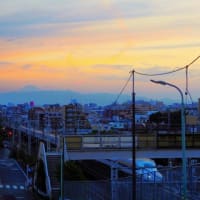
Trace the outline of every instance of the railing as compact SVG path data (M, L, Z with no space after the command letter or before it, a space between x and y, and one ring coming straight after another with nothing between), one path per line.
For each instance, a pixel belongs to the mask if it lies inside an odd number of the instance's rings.
M111 186L110 181L106 181L107 180L103 181L65 181L64 186L64 195L67 199L74 200L72 199L79 200L111 200Z
M92 199L99 200L119 200L132 199L132 186L131 177L124 178L118 179L113 182L109 180L99 181L65 181L65 197L69 199L84 200L88 200ZM153 181L146 181L142 176L138 177L136 187L136 194L137 200L181 200L181 189L182 185L181 172L181 167L177 166L179 167L164 168L158 171L163 175L163 179L161 182ZM194 200L200 200L200 182L197 177L200 177L200 165L192 165L187 168L187 177L188 181L187 190L187 199ZM112 187L114 187L115 194L113 192Z
M119 200L132 199L132 183L131 181L123 180L118 180L113 184L111 184L111 181L69 181L65 182L65 197L70 200L74 199L79 200L88 200L92 199L99 200ZM137 192L136 194L137 200L156 200L154 199L161 200L181 200L181 196L179 192L177 195L177 193L167 189L164 184L153 183L139 182L137 184ZM115 187L115 194L111 193L112 186ZM195 198L190 199L192 200L198 200L195 195ZM165 184L169 185L169 183ZM179 186L181 186L180 183Z
M137 135L137 148L140 149L168 149L166 148L173 149L177 149L181 148L181 134L174 134L169 133L165 134L145 134ZM200 133L195 133L197 134L186 134L186 148L200 148Z
M45 181L44 179L45 183L46 190L45 192L40 190L38 187L39 186L35 184L36 182L37 175L37 171L36 171L34 179L34 187L37 192L41 195L45 197L47 197L51 196L51 187L50 178L48 173L48 169L47 162L46 153L45 149L44 144L41 143L40 146L38 156L39 159L41 159L44 165L45 175Z
M122 135L116 134L118 135L103 135L99 136L95 135L93 136L89 135L79 136L65 136L67 144L69 150L88 149L97 149L101 148L108 149L110 148L115 149L130 149L132 146L132 136L130 135ZM179 134L142 134L136 136L136 147L138 150L153 149L180 149L181 147L181 135ZM200 134L187 134L186 137L186 148L192 149L199 148L200 148Z
M132 149L132 134L122 134L118 133L116 134L111 134L107 135L103 134L97 135L92 134L76 135L66 135L65 137L67 144L68 150L72 150L95 149ZM136 141L135 145L137 150L156 149L181 149L181 133L173 132L161 133L153 131L155 132L144 134L146 133L136 134ZM17 127L18 131L22 132L27 135L30 135L39 139L50 142L51 144L58 145L59 141L59 134L56 135L52 132L43 131L37 130L33 128L29 128L21 125ZM186 149L196 148L200 148L200 133L190 134L192 133L186 133Z
M88 149L110 149L108 148L117 149L121 148L126 149L133 147L132 146L132 138L129 134L129 136L117 135L107 135L97 136L86 135L82 136L66 136L65 139L69 150Z

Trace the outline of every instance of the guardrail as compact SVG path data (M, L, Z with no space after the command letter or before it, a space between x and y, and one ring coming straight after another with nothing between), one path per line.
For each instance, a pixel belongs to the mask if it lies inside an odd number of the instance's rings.
M80 136L65 136L65 138L67 145L67 149L69 150L88 149L110 149L108 148L117 149L130 149L132 146L132 136L128 135L127 136L119 135L103 135L99 136L84 135Z
M122 134L116 133L118 134L113 134L107 135L103 134L99 135L88 134L80 135L68 135L64 136L66 141L68 150L89 149L110 149L108 148L117 149L128 149L132 148L132 134ZM136 141L135 145L138 150L153 149L177 149L181 148L181 133L157 133L154 132L146 134L136 134ZM26 135L30 135L44 141L48 141L52 144L56 145L60 142L59 139L62 135L58 134L58 135L53 134L46 131L37 130L32 128L28 128L22 125L18 127L18 131L25 133ZM186 148L200 148L200 133L190 134L186 134Z
M111 180L97 181L65 181L65 197L70 199L83 200L91 199L100 200L104 199L105 200L111 200L113 199L117 200L132 199L132 181L131 177L127 177L123 178L116 179L113 183ZM146 200L153 200L157 199L168 200L179 200L182 198L181 195L182 179L181 166L171 167L172 168L165 167L160 171L163 176L163 180L160 182L151 182L147 181L142 178L137 180L136 185L136 191L137 191L136 195L137 199ZM188 181L187 190L187 199L194 200L200 200L200 182L198 178L200 175L200 164L195 165L187 166ZM112 191L112 190L114 188L114 199Z

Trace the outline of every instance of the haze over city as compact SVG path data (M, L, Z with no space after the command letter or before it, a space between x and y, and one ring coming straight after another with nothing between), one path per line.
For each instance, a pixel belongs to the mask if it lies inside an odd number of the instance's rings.
M106 0L102 1L76 0L78 1L64 0L57 1L45 0L41 1L37 0L33 1L17 0L13 1L9 0L0 2L1 11L0 16L0 93L20 90L30 85L41 90L70 90L82 93L119 93L125 82L129 76L129 72L133 69L140 72L147 73L160 73L172 70L185 66L199 55L200 45L200 24L199 20L200 16L199 10L200 4L199 0L190 0L174 1L172 4L165 0L158 1L154 0L147 1L141 0ZM150 77L140 76L136 75L136 90L137 95L155 99L169 97L173 99L179 99L178 94L170 88L154 85L149 82ZM189 90L195 101L199 96L200 66L199 60L189 68ZM177 85L184 91L185 89L185 71L183 70L173 74L160 77L156 77L156 79L168 81ZM124 92L128 95L131 91L131 84L130 83Z
M176 199L189 200L200 200L200 189L199 185L200 169L200 95L199 91L200 73L200 0L178 0L174 1L164 0L0 0L0 142L0 200L16 199L83 200L172 200Z

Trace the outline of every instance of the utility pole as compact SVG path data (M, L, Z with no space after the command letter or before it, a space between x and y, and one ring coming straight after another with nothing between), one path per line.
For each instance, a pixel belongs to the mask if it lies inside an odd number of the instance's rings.
M136 192L136 166L135 161L136 155L135 138L135 86L134 82L135 84L134 75L135 71L134 70L130 73L132 73L132 200L136 200L136 195L137 197Z
M64 172L63 174L64 170L64 135L62 135L61 140L62 140L61 142L62 144L61 155L60 159L61 157L60 175L60 199L58 200L64 200Z

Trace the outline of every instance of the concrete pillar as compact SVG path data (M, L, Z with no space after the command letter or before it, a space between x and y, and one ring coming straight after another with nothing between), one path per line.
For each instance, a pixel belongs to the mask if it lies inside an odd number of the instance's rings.
M117 187L116 182L118 179L118 169L115 165L115 164L111 166L111 190L112 200L117 200L118 198L117 191Z
M28 154L31 155L31 135L29 133L28 138Z
M49 142L48 140L46 141L47 147L47 152L50 152L51 148L50 140Z
M66 141L64 139L64 160L65 162L69 160L69 155L68 154Z
M18 132L18 146L21 147L22 134L20 130Z
M15 128L12 135L12 143L13 147L15 143L15 135L17 132L17 130Z
M61 151L61 136L57 136L57 140L56 151L59 152Z

